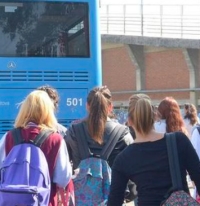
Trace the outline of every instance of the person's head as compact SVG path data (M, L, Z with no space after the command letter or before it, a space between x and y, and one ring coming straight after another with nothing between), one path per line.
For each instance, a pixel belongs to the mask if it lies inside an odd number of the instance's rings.
M172 97L165 97L160 103L158 107L158 111L160 115L160 118L166 120L166 132L170 132L181 131L185 133L186 133L186 128L185 130L183 119L181 113L180 108L177 101Z
M89 113L87 119L89 132L92 138L97 142L101 144L104 132L105 126L107 119L108 116L112 110L112 98L110 90L106 87L108 86L102 86L100 87L96 87L91 90L88 95L87 100L87 109Z
M57 122L56 118L54 114L54 106L52 100L50 99L48 95L45 91L35 90L30 93L20 105L20 109L15 121L15 126L16 128L20 127L25 128L29 122L32 122L38 125L38 127L42 129L49 128L53 130L56 130L56 126Z
M154 120L157 121L160 119L160 115L158 111L158 107L159 106L156 105L152 106L152 107L154 111L155 116L154 114Z
M197 110L195 106L196 105L194 105L190 103L186 103L185 105L184 103L184 109L185 113L184 118L188 118L190 120L190 124L193 125L197 123L198 121Z
M56 89L49 85L43 85L45 86L41 86L37 88L37 90L41 90L46 92L49 96L52 101L53 101L55 109L56 110L58 109L59 97L58 93Z
M151 103L151 99L147 95L143 94L135 94L130 97L129 102L128 115L128 119L129 125L131 125L132 126L134 130L143 135L147 135L153 128L154 122L154 111Z
M117 120L117 116L116 115L112 110L108 115L109 118L115 120Z

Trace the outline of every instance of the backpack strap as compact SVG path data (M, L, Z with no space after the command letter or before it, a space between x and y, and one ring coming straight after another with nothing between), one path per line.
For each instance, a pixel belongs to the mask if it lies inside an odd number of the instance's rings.
M73 130L75 134L77 142L78 147L80 154L81 159L84 159L92 155L92 154L89 148L87 143L86 138L88 135L86 133L84 126L84 122L80 122L82 123L73 124L72 127Z
M124 132L124 127L122 125L118 124L116 126L111 133L111 135L108 141L105 146L104 146L102 151L101 154L102 159L103 159L107 160L109 157L114 148L117 143L119 139L122 135Z
M199 125L196 127L200 135L200 125Z
M199 134L200 134L200 125L198 124L199 125L195 125L192 131L192 134L196 128L197 129Z
M46 139L48 138L51 133L53 133L53 131L51 130L41 130L34 140L33 141L33 142L36 146L41 147L41 146ZM14 141L14 145L16 145L20 144L24 142L24 138L23 140L21 133L21 128L15 128L11 130L12 136Z
M51 130L41 130L39 134L38 134L34 140L34 144L39 147L41 147L41 146L45 140L49 137L49 135L53 133L53 131Z
M12 137L14 142L14 145L17 145L23 142L24 141L21 135L21 128L15 128L11 130Z
M87 134L84 127L84 123L79 123L77 124L72 126L73 129L77 138L78 148L80 153L81 159L84 159L90 156L94 156L94 157L96 156L92 154L86 140ZM122 125L118 124L117 124L111 133L110 137L108 141L103 148L101 152L99 157L100 157L103 159L107 160L114 148L119 139L123 133L124 132L124 128Z
M166 133L166 134L167 152L168 156L170 171L173 187L173 189L174 191L182 189L182 183L180 171L179 160L177 149L177 146L176 137L175 133Z

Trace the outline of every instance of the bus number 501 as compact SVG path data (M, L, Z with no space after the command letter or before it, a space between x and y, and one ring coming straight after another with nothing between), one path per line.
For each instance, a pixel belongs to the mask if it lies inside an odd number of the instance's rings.
M82 106L82 98L77 99L79 98L67 98L66 104L68 105L66 106Z

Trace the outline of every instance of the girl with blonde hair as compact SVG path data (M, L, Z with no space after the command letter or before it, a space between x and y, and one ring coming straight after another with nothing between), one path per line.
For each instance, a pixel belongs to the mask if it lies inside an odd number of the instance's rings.
M71 178L72 174L72 170L71 165L69 161L68 153L66 145L61 135L56 132L57 130L56 126L57 122L56 118L54 114L54 107L53 103L46 92L37 90L30 93L20 105L20 109L15 121L14 128L20 128L21 135L25 143L34 140L41 130L52 130L52 132L49 136L43 143L41 146L41 150L42 150L46 158L48 164L50 177L51 181L51 192L50 197L49 206L58 206L56 188L58 186L63 188L67 185ZM0 142L0 168L3 161L10 151L14 145L14 137L11 131L8 131L2 138Z
M22 127L20 128L25 128L29 127L29 123L31 122L37 124L37 127L41 129L50 129L55 132L56 132L56 126L57 122L56 118L54 114L54 107L53 103L46 93L42 91L37 90L32 92L26 97L26 98L20 105L20 109L18 114L15 120L15 125L14 123L15 128Z

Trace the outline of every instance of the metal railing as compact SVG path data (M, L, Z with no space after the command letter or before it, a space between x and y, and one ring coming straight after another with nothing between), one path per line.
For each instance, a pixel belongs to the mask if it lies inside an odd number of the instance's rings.
M172 38L193 39L200 39L200 4L196 5L172 5L134 4L128 4L124 5L101 5L100 11L101 29L101 34L107 34L130 35L137 36L160 37Z

